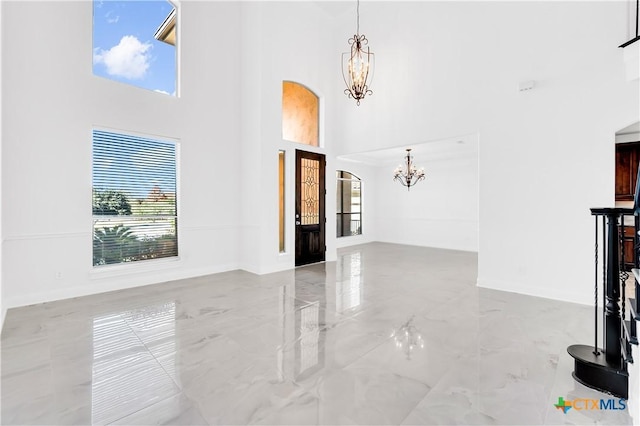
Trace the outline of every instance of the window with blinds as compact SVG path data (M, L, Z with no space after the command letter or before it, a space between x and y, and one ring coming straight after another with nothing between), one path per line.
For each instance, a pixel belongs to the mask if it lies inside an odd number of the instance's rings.
M93 225L93 265L96 266L178 256L177 234L177 213L176 142L97 130L93 130L93 188L92 203Z

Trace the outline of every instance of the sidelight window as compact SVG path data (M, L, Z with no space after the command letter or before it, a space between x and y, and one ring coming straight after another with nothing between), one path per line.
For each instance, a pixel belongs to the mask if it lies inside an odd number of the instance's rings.
M279 227L279 252L284 254L285 250L285 151L281 150L279 152L278 158L279 192L279 221L278 219Z

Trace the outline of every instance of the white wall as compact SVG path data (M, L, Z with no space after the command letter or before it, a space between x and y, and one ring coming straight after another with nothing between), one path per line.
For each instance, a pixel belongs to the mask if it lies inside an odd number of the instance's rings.
M339 155L477 132L479 136L479 268L478 285L576 302L590 303L592 290L593 224L589 207L614 205L614 132L638 120L638 81L626 82L622 51L616 47L626 40L626 2L367 2L361 5L361 27L377 56L374 95L356 111L340 104L339 127L344 139ZM344 17L335 32L345 34L354 29L350 17ZM520 93L515 88L523 80L536 80L535 89Z
M335 207L335 198L331 191L335 174L334 153L337 142L335 128L335 99L342 93L338 86L340 64L332 49L331 18L311 2L242 2L242 83L240 87L242 100L242 154L249 177L242 182L242 220L244 232L242 239L241 267L254 273L267 273L294 267L295 259L294 245L295 149L325 154L327 162L326 199L327 224L326 229L326 260L335 260L336 254L335 221L331 220ZM321 147L313 147L282 140L281 100L283 80L294 81L306 86L321 98ZM286 254L279 253L278 230L278 150L286 151L286 190L285 240Z
M426 178L408 190L399 183L392 180L393 165L378 167L376 183L377 197L376 210L376 227L378 241L468 251L478 251L478 153L458 158L451 158L432 161L422 158L414 157L415 164L425 168Z
M333 18L312 2L181 2L181 96L175 99L92 76L91 67L91 2L3 2L2 75L2 166L3 308L241 267L261 273L293 267L293 221L287 223L287 255L278 254L277 201L277 150L287 149L287 182L293 183L293 159L297 145L282 140L280 125L281 81L290 80L305 84L322 97L323 147L308 150L326 153L328 176L339 167L335 156L475 133L479 134L479 285L585 303L591 301L592 225L589 207L613 205L615 132L638 120L638 80L626 83L620 43L626 40L624 25L627 9L624 2L393 2L364 2L361 6L361 27L377 57L373 95L358 107L341 93L340 56L355 28L352 12ZM134 274L92 274L90 246L91 128L95 125L178 138L181 146L180 261ZM327 260L336 259L335 221L327 220ZM536 80L536 89L522 94L515 90L521 80ZM388 225L379 221L368 238L384 238ZM327 213L335 212L335 199L328 184ZM293 209L293 191L286 201L289 217ZM374 176L383 188L386 180Z
M0 331L2 330L6 313L6 308L3 299L4 288L2 284L3 280L2 255L2 248L4 244L2 214L2 209L0 205ZM2 201L3 174L2 169L3 133L2 129L3 117L2 111L3 107L3 102L0 101L0 204ZM2 45L2 36L3 32L2 29L4 25L3 18L3 3L0 1L0 49ZM3 85L2 72L2 56L0 53L0 99L3 99L3 93L2 89Z
M6 241L3 263L6 267L3 289L8 307L117 289L241 267L252 272L263 273L294 267L294 161L296 148L327 155L327 213L335 212L334 153L336 108L330 105L340 96L339 56L334 56L331 30L332 18L310 2L181 2L179 6L180 98L172 98L95 77L91 73L91 2L33 3L8 2L6 9L10 17L2 47L5 66L3 80L12 86L2 101L13 109L2 117L12 124L3 130L3 147L14 161L5 164L13 181L2 191ZM91 265L91 215L90 211L91 165L90 131L93 125L179 139L181 158L179 208L180 261L115 267L106 272L95 272ZM301 82L321 97L321 148L312 148L281 140L281 85L283 80ZM281 148L287 151L287 253L278 253L277 200L277 153ZM336 259L335 221L327 220L327 261ZM38 35L44 32L54 33L66 43L43 43ZM48 64L47 73L32 64L33 58L43 58ZM39 209L41 205L67 207L49 210L44 220ZM55 22L69 22L59 31ZM32 253L47 253L35 259Z
M182 2L179 12L180 97L176 98L92 76L92 2L2 2L2 77L2 126L3 173L10 178L2 181L3 278L2 283L3 308L238 268L240 229L237 174L240 167L239 73L239 4L232 2ZM92 228L91 211L91 131L93 126L175 138L180 140L179 237L180 261L127 266L100 273L93 272L91 253Z

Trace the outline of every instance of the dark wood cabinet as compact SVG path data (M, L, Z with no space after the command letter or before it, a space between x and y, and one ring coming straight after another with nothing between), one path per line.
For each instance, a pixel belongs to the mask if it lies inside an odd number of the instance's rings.
M615 201L633 201L634 197L637 173L640 160L640 142L633 142L629 143L615 144L616 161L615 170Z
M620 143L615 145L616 162L615 167L615 201L634 201L636 186L637 175L640 161L640 142L631 142L627 143ZM622 262L624 266L624 270L629 271L635 266L636 244L634 236L638 217L630 217L626 216L624 220L624 224L621 228L621 236L624 253L624 258Z
M629 271L629 273L634 266L634 240L635 226L622 226L623 232L622 243L624 246L624 270Z

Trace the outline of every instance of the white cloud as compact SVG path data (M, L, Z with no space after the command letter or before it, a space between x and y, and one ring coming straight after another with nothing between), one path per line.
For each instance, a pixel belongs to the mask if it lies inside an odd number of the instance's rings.
M150 51L153 46L149 43L141 43L135 36L127 35L122 37L118 45L114 46L107 51L97 47L94 51L93 60L95 64L105 64L108 75L112 75L131 79L140 79L144 77L150 65L151 57Z
M166 91L159 89L154 89L154 92L156 92L168 95L170 94Z
M110 24L117 23L119 20L119 15L114 16L114 14L113 9L105 14L106 22Z

